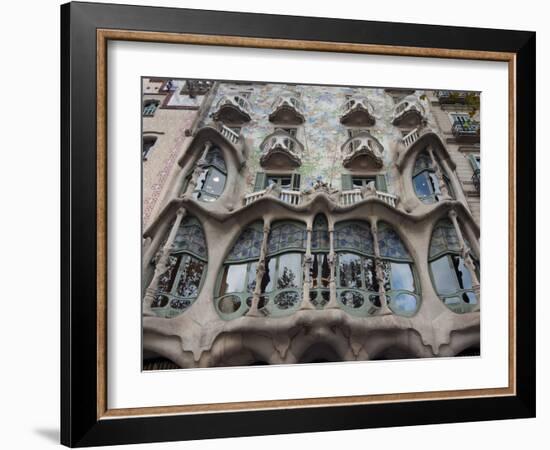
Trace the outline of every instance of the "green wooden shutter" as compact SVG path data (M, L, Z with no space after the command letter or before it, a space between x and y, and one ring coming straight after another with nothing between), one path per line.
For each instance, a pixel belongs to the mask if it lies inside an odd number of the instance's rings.
M292 177L292 186L293 190L299 191L300 189L300 178L301 180L300 174L293 174Z
M263 172L257 172L256 174L256 178L255 182L254 191L258 191L263 190L266 186L265 187L266 179L266 174Z
M341 189L344 191L353 189L353 187L352 176L349 174L342 174L341 177Z
M387 183L385 174L379 174L381 175L376 175L376 189L379 191L383 192L387 192Z

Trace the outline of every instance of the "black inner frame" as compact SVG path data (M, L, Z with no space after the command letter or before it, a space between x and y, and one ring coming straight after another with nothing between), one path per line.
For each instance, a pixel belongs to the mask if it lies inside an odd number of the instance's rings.
M73 3L61 5L61 212L61 443L70 446L83 446L322 431L531 417L535 416L535 227L535 152L518 149L535 149L535 36L534 32L287 16L89 3ZM516 374L517 392L516 396L472 398L375 404L202 414L194 414L97 420L96 272L97 268L96 183L96 32L98 28L288 39L505 52L516 53L516 185L517 193L516 216L517 252L516 309L517 345Z

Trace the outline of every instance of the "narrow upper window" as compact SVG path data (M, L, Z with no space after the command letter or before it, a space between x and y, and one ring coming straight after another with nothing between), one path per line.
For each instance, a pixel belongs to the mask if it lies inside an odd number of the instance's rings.
M423 151L418 156L416 160L413 172L413 184L417 197L424 203L429 204L441 201L443 197L441 183L431 158L427 152ZM445 173L443 175L443 179L447 191L452 198L454 196L451 188L450 181Z
M154 116L155 113L158 107L160 102L157 100L145 100L143 106L143 116Z
M200 201L208 202L212 202L216 200L220 197L224 190L227 176L227 171L225 162L221 150L215 146L208 150L208 151L204 160L200 162L202 170L198 178L193 196Z
M157 139L157 137L153 136L144 136L142 140L142 158L144 161L147 160L149 153L156 143Z

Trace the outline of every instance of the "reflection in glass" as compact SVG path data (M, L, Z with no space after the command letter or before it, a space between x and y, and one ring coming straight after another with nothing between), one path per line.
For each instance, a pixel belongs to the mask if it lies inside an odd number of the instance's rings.
M361 257L358 255L346 253L339 255L340 287L362 288L361 275Z
M242 264L235 264L226 266L223 273L220 291L220 295L224 295L225 293L240 292L244 291L245 282L247 271L248 263Z
M279 256L279 265L277 283L277 289L293 288L297 288L301 286L300 270L301 268L301 253L287 253Z

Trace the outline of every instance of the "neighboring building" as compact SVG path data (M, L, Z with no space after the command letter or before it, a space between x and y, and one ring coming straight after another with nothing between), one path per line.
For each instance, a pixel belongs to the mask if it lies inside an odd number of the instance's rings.
M159 103L173 110L160 108L156 128L168 138L162 164L150 165L151 149L144 164L143 303L144 369L153 369L446 356L479 354L479 123L474 105L479 94L386 89L255 83L207 82L168 80L172 94ZM144 101L155 100L163 90L148 95L146 88L154 81L145 79ZM151 135L148 117L144 119L144 139ZM180 110L193 101L196 110ZM153 197L159 191L150 210L146 200ZM160 176L164 179L159 189L155 183Z

